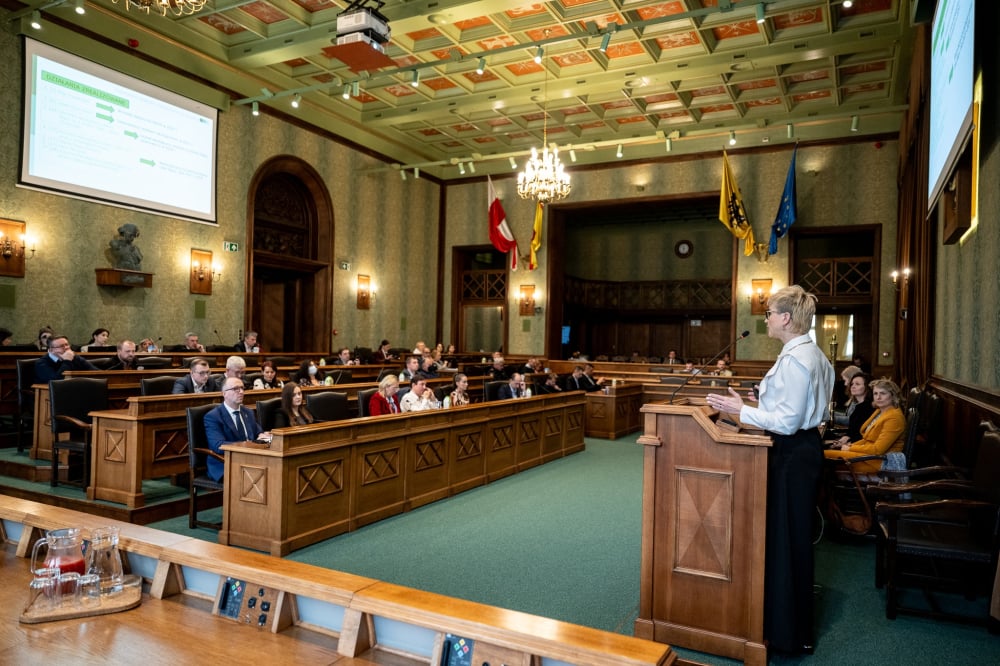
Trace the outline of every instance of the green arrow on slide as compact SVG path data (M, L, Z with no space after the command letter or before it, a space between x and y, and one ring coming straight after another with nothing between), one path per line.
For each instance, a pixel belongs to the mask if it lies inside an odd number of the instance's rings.
M96 104L96 108L105 111L109 113L113 113L114 109L111 105L103 104Z
M114 121L112 117L110 115L97 113L95 118L108 121L109 123L113 123Z
M142 164L155 167L155 161L150 159L142 158L141 157L139 161L141 165Z
M126 131L125 130L124 135L132 138L137 139L138 135L137 132L133 131Z

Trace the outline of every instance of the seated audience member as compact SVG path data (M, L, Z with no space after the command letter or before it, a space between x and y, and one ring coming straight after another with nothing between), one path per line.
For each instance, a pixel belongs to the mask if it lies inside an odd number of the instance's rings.
M152 338L146 337L141 340L138 345L138 350L142 352L149 353L157 353L160 351L158 346Z
M136 369L135 361L136 347L135 343L130 340L122 340L117 345L116 357L112 364L106 367L107 370L132 370Z
M554 372L550 372L545 375L545 381L542 383L536 383L537 391L539 395L561 392L563 390L559 385L559 375Z
M719 359L717 362L715 371L712 374L716 376L732 376L733 374L724 359Z
M575 365L570 376L566 377L565 384L567 390L588 390L590 383L586 381L584 373L584 367L581 365Z
M606 379L602 377L594 377L594 367L588 363L584 365L584 374L583 378L585 387L584 390L591 391L600 390L603 386Z
M849 365L841 371L840 377L844 386L844 390L847 400L842 409L834 411L833 418L834 424L840 426L847 426L848 418L847 410L851 408L854 403L850 390L851 381L854 376L863 373L859 367L853 365Z
M401 382L406 381L410 381L419 373L421 364L421 357L414 356L407 357L406 365L399 375L398 380Z
M874 411L868 376L863 373L853 375L848 385L848 390L850 397L847 409L846 433L835 441L835 445L842 446L862 439L861 428Z
M446 355L451 356L455 355L457 352L456 353L456 348L454 344L449 344L446 350Z
M110 335L109 329L99 328L93 331L90 339L87 344L81 347L81 352L86 352L90 351L92 347L103 347L108 346L108 340Z
M853 357L852 364L867 374L871 374L871 368L869 363L859 353Z
M255 379L253 385L253 390L260 390L280 388L284 387L284 382L277 377L277 373L271 360L266 360L261 363L261 376Z
M690 361L686 361L683 370L680 372L695 375L701 374L701 370L695 367L694 362Z
M427 351L429 351L424 341L418 341L416 344L414 349L412 353L417 356L421 356Z
M252 412L243 405L244 387L241 379L231 377L226 379L222 387L223 403L205 414L204 423L206 438L210 449L222 456L221 446L226 444L260 440L269 440L270 432L262 432ZM224 463L208 455L207 460L207 470L210 477L217 481L224 476Z
M324 385L326 376L324 371L313 360L303 360L293 378L294 382L302 386L320 386Z
M493 360L493 364L489 371L490 376L493 381L506 381L510 379L510 371L505 366L505 361L502 355L494 354Z
M72 350L68 338L54 333L48 343L47 353L37 360L34 367L35 383L48 384L51 380L63 378L63 373L67 370L98 370L95 366L81 356L77 356Z
M396 360L396 356L390 352L391 347L389 339L382 339L375 354L377 362L386 362Z
M205 353L205 347L200 343L198 334L193 332L189 332L185 334L185 341L181 351L196 351L200 353Z
M332 361L332 365L337 365L346 366L359 364L359 361L353 360L351 358L351 350L345 347L341 348L336 358Z
M523 375L519 373L513 373L508 383L500 387L497 396L501 400L520 398L525 397L525 383Z
M470 404L470 397L468 393L468 377L463 373L457 373L454 379L455 389L449 394L450 405L453 407L464 406Z
M678 365L682 363L682 360L678 356L676 350L670 349L668 352L664 362L669 365Z
M9 346L13 344L13 332L6 328L0 327L0 346Z
M310 424L314 422L314 418L305 405L302 389L299 385L290 382L282 388L281 407L275 414L274 427L277 428Z
M875 410L861 427L861 439L824 451L825 457L829 459L845 459L873 455L878 456L903 450L906 419L900 407L902 403L902 392L895 383L887 379L880 379L870 382ZM868 473L878 471L883 461L877 459L856 464L851 468L858 473Z
M236 356L229 356L226 361L226 368L223 374L213 378L215 386L215 390L220 390L225 379L233 377L239 379L244 382L244 389L250 388L245 379L246 363L242 357Z
M251 353L259 353L258 338L258 333L254 331L246 331L242 340L234 345L234 350L238 352Z
M53 328L46 326L40 329L37 338L37 346L40 351L46 351L54 333Z
M434 360L433 355L429 353L422 357L420 367L416 375L425 379L438 378L439 374L437 370L437 366Z
M521 370L521 374L540 374L544 372L544 364L540 359L532 357L527 360Z
M399 390L398 378L391 374L384 377L379 383L379 387L376 393L372 394L369 402L368 411L369 416L376 416L386 414L395 414L401 412L400 402L397 394Z
M411 380L410 390L406 393L400 401L400 407L403 412L411 412L422 411L441 408L441 404L437 399L433 391L426 384L426 379L418 375Z
M217 390L217 385L212 381L209 362L202 358L194 358L189 365L189 374L176 380L172 389L172 394L206 393Z

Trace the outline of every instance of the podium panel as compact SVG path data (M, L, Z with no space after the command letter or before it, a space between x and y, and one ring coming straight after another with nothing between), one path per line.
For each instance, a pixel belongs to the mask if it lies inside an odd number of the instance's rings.
M745 663L767 665L767 656L763 641L763 611L767 465L768 437L724 430L715 425L711 408L653 403L643 406L644 432L638 442L646 447L644 460L642 551L640 609L635 626L635 636L741 660Z

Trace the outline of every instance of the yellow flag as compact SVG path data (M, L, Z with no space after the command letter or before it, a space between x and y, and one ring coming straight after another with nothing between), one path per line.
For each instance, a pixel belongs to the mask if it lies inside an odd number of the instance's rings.
M533 229L533 233L530 246L529 271L534 270L537 266L537 258L536 253L541 247L542 243L541 239L542 235L543 217L543 205L541 201L537 201Z
M724 150L723 159L723 173L720 198L719 215L720 222L729 229L734 236L744 240L744 253L746 257L753 254L755 245L753 232L744 207L741 194L730 168L727 155Z

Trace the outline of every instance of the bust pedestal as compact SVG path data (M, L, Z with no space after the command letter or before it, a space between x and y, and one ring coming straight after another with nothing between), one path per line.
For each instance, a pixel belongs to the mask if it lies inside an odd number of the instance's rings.
M95 268L97 286L137 287L151 288L153 275L154 274L131 270L108 268Z

